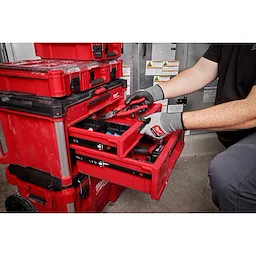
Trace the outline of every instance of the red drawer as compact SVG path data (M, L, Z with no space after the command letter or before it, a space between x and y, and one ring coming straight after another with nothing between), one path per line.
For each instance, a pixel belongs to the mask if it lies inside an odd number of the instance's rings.
M31 94L38 96L55 97L61 97L88 90L116 79L122 76L122 60L105 61L101 63L94 61L80 61L48 59L42 59L40 60L31 60L0 64L0 91L4 91L19 92Z
M77 60L103 60L116 58L121 57L123 44L121 43L35 43L34 45L35 47L36 55L42 58L70 59Z
M126 187L141 191L150 194L152 199L159 200L168 180L170 174L184 146L184 134L181 130L173 133L163 141L163 145L157 158L153 160L149 160L145 155L136 155L135 149L131 150L126 158L121 158L113 154L107 153L102 151L100 154L96 150L73 144L71 144L71 148L75 150L78 170L81 173L86 173L89 175ZM139 147L144 145L151 146L156 145L156 142L152 141L148 144L140 140ZM157 146L155 152L159 152L159 148ZM147 138L146 141L150 139Z
M43 98L22 96L13 94L0 94L0 132L4 133L0 140L0 164L14 164L25 167L31 167L51 174L52 176L62 180L62 184L66 186L70 185L72 176L77 173L71 167L70 153L69 150L67 126L77 122L112 104L116 104L123 99L123 94L126 88L122 84L122 79L119 83L112 82L88 93L86 92L77 95L73 95L64 99Z
M125 157L128 153L139 141L144 136L139 133L139 129L144 124L136 118L120 117L116 117L106 120L101 120L100 116L109 111L114 109L124 103L119 101L119 102L110 106L91 116L79 121L68 128L69 138L69 142L95 149L99 151L111 153L120 157ZM161 104L152 104L150 107L143 115L148 115L157 112L161 111Z

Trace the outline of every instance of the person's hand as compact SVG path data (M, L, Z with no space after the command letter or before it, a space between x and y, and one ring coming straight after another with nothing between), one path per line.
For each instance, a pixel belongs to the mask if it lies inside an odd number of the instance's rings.
M154 85L154 86L144 89L136 91L136 92L131 95L126 99L125 104L128 105L134 100L140 99L144 97L145 99L145 104L150 105L154 102L160 100L164 99L164 94L162 88L158 85Z
M146 124L140 132L140 134L145 134L150 136L154 138L154 139L158 139L160 140L167 136L168 134L177 130L185 130L183 123L182 117L182 113L164 113L158 112L145 117L140 117L139 120L144 122Z

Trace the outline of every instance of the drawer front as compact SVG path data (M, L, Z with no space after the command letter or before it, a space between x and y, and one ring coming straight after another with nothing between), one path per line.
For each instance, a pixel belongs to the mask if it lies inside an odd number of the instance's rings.
M107 152L111 154L116 155L120 157L126 157L129 152L137 145L139 141L143 136L138 132L143 123L135 118L121 118L123 117L108 119L110 120L101 120L93 117L89 117L84 119L70 127L69 128L69 141L70 143L97 150L101 152ZM149 114L157 112L161 110L161 104L153 104L151 107L144 115L149 115ZM104 113L116 108L120 103L114 104L106 109ZM97 112L95 115L97 116Z
M143 160L136 160L133 158L128 156L123 158L103 152L99 155L97 151L92 149L86 148L73 144L70 145L75 151L78 169L82 173L86 173L92 176L110 181L111 182L126 187L141 191L146 193L151 194L152 199L159 200L168 180L170 174L182 150L184 144L183 139L183 132L175 132L170 137L155 162L150 163L150 162Z

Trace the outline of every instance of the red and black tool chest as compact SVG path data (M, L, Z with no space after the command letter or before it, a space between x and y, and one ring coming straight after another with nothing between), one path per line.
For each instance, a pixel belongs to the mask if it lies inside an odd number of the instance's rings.
M123 99L124 92L126 89L126 80L116 80L101 87L60 99L35 96L17 93L0 93L0 128L3 133L3 143L0 143L0 164L13 164L27 167L31 167L49 173L54 177L61 179L64 186L70 185L72 181L72 176L76 175L75 170L71 168L70 155L68 143L68 125L80 119L91 115L105 107L117 104Z
M6 108L0 108L0 115L8 115L9 119L5 116L4 120L14 120L10 128L10 122L2 124L2 128L7 137L7 145L9 137L16 141L9 141L11 147L11 152L15 152L15 154L2 154L1 163L5 164L10 163L25 166L29 166L49 173L53 176L61 180L64 186L70 185L74 176L79 172L123 186L138 190L150 194L153 199L159 200L168 180L171 171L183 148L183 131L173 133L164 140L160 146L161 150L154 160L148 160L146 155L134 153L134 148L147 145L150 148L158 146L158 142L139 134L139 129L144 124L135 118L127 117L115 117L108 120L99 120L100 116L110 110L115 108L124 102L122 95L124 88L120 85L113 88L118 88L122 91L113 91L110 98L110 104L106 104L107 100L103 97L103 101L93 98L93 103L97 105L91 109L88 106L88 101L83 101L68 108L65 113L65 117L60 118L47 117L40 115L38 121L38 116L32 115L26 112L21 112L10 110L10 105L5 94L4 101L0 104L5 104ZM161 104L152 104L148 110L142 115L147 115L161 110ZM29 137L33 139L30 145L26 140L21 144L22 139L15 135L14 131L18 134L24 134L26 130ZM58 122L62 122L61 132L56 127L56 121L58 126ZM53 108L60 113L64 112L60 108ZM110 90L104 90L103 95L112 91ZM43 129L39 134L38 126ZM45 142L43 139L44 132L46 132ZM35 128L30 128L34 121ZM24 128L23 133L20 131L20 127ZM119 135L109 134L110 131ZM52 159L48 158L51 151ZM35 144L37 137L39 141ZM17 120L17 126L14 125ZM99 103L101 107L97 107Z
M64 59L81 60L95 60L99 61L103 60L116 58L120 57L123 51L123 43L34 43L36 55L42 58Z
M104 62L90 61L64 60L48 59L42 59L40 60L30 60L6 63L0 64L0 91L20 92L22 93L33 94L37 96L54 97L61 97L68 96L74 93L82 92L89 89L108 83L113 80L120 78L122 75L122 59L103 61Z
M184 146L184 131L174 132L161 141L157 141L138 133L144 124L137 118L161 111L161 104L154 104L138 113L118 116L112 116L108 119L103 117L124 105L124 93L126 89L126 80L119 79L122 75L122 62L120 58L123 45L119 43L39 43L35 44L36 54L43 59L0 64L0 131L3 135L0 139L0 164L10 164L6 171L7 180L18 188L20 195L14 195L6 201L7 207L10 211L16 207L14 203L18 201L33 211L46 212L100 212L109 201L116 201L125 187L141 191L150 194L152 199L159 200L169 178L171 172Z
M12 195L6 200L6 208L8 212L21 211L33 211L31 209L36 212L101 212L106 205L110 202L115 202L122 192L124 188L106 181L94 178L83 174L79 174L73 179L72 184L68 187L63 187L59 179L53 178L48 174L32 168L24 168L19 166L11 165L6 168L6 176L9 183L13 185L17 186L20 196ZM21 203L31 205L30 208L22 209L20 205Z

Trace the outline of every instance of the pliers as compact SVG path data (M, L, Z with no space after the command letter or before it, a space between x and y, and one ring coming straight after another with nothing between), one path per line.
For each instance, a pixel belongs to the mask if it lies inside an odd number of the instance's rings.
M130 115L131 117L135 116L135 114L144 112L147 108L148 110L148 105L144 104L140 104L143 103L145 100L145 98L140 98L142 99L134 100L128 105L128 106L124 104L117 107L116 109L112 110L101 116L101 119L109 119L115 116L117 117L121 117Z

